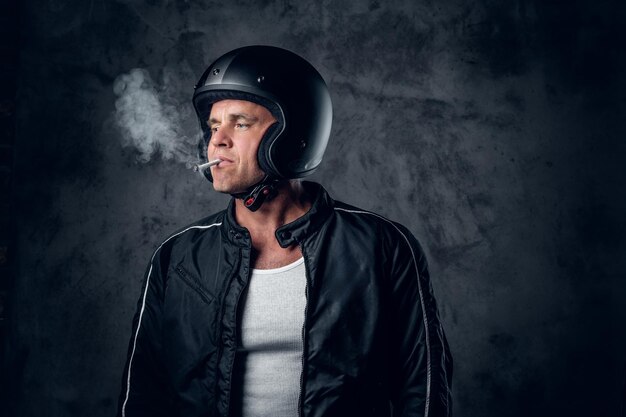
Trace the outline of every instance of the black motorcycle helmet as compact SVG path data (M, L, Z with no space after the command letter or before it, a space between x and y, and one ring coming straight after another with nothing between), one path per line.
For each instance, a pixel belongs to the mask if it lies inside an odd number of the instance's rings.
M291 51L271 46L246 46L226 53L209 66L195 86L193 102L201 127L204 133L201 154L206 160L206 150L211 134L207 122L213 103L225 99L235 99L251 101L267 108L277 120L266 132L260 143L258 154L259 166L267 176L261 183L268 184L280 180L301 178L313 173L320 164L329 139L332 121L332 104L328 89L322 77L311 64ZM246 202L253 187L244 196L236 195ZM212 181L210 170L206 169L205 176Z

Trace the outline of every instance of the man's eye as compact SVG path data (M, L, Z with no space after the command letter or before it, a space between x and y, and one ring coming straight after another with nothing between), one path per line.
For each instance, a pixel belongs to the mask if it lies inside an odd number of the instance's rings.
M244 129L249 127L251 125L243 123L238 123L234 126L236 126L236 128L240 129Z
M210 127L210 131L213 133L217 131L218 129L218 127L216 126L212 126L214 127Z

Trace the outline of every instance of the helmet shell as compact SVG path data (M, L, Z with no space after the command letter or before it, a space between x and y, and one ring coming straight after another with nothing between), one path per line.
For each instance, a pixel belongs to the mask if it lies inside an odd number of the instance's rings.
M251 101L266 107L278 121L266 131L258 150L259 167L270 177L277 179L296 179L312 174L320 164L329 139L332 122L332 103L326 83L314 67L304 59L291 51L277 47L256 45L238 48L223 55L207 68L195 87L193 102L204 136L204 153L211 134L207 122L213 103L226 99L235 99ZM204 171L210 176L210 170Z

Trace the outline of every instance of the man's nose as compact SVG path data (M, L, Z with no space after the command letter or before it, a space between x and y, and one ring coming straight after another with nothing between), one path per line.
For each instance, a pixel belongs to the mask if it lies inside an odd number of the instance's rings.
M217 147L222 146L230 146L231 142L230 136L228 134L226 130L227 129L219 128L212 131L211 134L210 142L213 146Z

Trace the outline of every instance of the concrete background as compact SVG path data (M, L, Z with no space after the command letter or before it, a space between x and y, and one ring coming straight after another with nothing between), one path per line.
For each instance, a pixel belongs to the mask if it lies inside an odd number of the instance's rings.
M177 228L224 207L227 200L178 162L156 156L142 163L135 149L124 145L114 121L116 78L134 68L145 68L161 93L180 110L183 133L193 137L197 127L190 101L193 86L207 64L226 51L249 43L283 46L305 56L320 70L331 88L335 109L333 132L324 165L315 176L335 198L375 211L407 225L422 242L429 256L435 290L455 360L454 392L456 416L617 416L623 394L626 357L626 256L625 33L626 3L617 1L489 0L302 2L288 1L125 1L33 0L22 3L15 192L18 256L9 312L0 414L11 416L111 416L116 406L132 317L148 257L162 239Z

